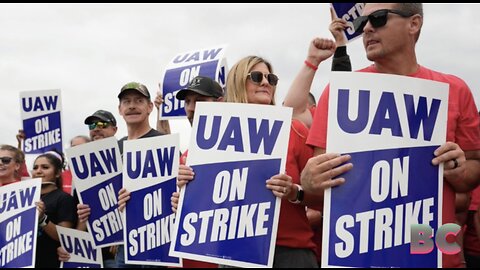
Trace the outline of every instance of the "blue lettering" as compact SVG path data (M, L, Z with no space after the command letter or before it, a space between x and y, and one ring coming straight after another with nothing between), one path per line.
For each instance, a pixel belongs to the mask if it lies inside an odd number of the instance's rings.
M95 261L97 258L97 250L93 247L92 242L84 240L82 240L86 255L87 258L91 258L90 259Z
M103 168L100 163L100 162L94 153L90 153L91 174L92 177L96 176L97 172L100 172L100 176L101 175L105 174L105 172Z
M346 89L339 89L338 95L337 116L337 121L341 129L348 133L356 134L364 130L368 122L369 114L369 110L370 92L366 90L360 90L359 93L358 107L357 118L352 121L349 117L349 94L350 90Z
M106 174L105 167L110 174L113 171L117 171L116 157L115 148L111 148L113 149L103 151L99 151L100 157L104 163L104 167L96 155L96 153L89 153L90 168L91 172L89 172L89 168L87 165L88 162L86 156L82 155L78 157L81 163L80 167L78 162L76 156L71 159L72 168L76 175L81 179L85 179L90 176L95 177L98 173L101 175Z
M59 96L44 96L44 99L47 110L55 110L57 105L58 97Z
M204 50L204 55L203 60L207 60L208 59L213 60L222 49L223 48L216 48L218 49L213 49L209 51Z
M74 245L75 247L74 254L80 255L78 256L85 258L85 255L81 245L81 241L80 243L79 239L75 238L74 241Z
M222 66L219 71L218 81L219 81L221 85L225 85L225 66Z
M35 103L34 106L33 111L37 111L39 110L43 111L44 109L42 104L41 99L40 100L37 96L35 99Z
M59 96L43 96L43 103L41 97L35 97L35 101L32 101L32 97L24 98L22 98L22 107L25 112L36 111L40 110L41 111L45 110L45 106L47 111L48 110L55 110L57 105L58 97Z
M115 148L111 148L110 150L106 149L104 154L104 151L100 151L100 155L105 164L108 171L110 173L113 171L117 171L116 155Z
M199 121L197 135L197 145L202 149L211 149L216 143L218 139L219 135L219 131L221 120L221 116L214 116L212 125L210 138L205 138L206 125L206 121L207 117L203 115L199 117Z
M80 170L77 161L75 157L72 158L72 166L73 170L79 179L86 179L89 175L89 173L87 163L85 156L81 155L83 156L79 156L80 162L81 160L82 168L85 170Z
M152 175L152 177L157 177L157 174L155 168L155 164L153 159L153 155L151 150L147 150L145 154L145 160L143 170L142 178L146 178L147 176L147 174L151 173Z
M160 173L163 177L163 175L171 175L172 173L172 169L174 157L175 153L176 155L175 147L171 147L169 152L168 153L168 148L164 148L163 151L163 156L162 154L161 149L157 149L157 155L160 165ZM166 169L168 171L167 174L165 174Z
M140 176L141 164L141 152L139 151L136 152L136 157L135 170L132 169L132 154L131 152L127 152L127 163L126 161L127 169L127 173L129 177L129 178L134 179L138 178L139 174Z
M87 258L91 260L96 260L97 258L97 252L90 241L83 239L74 238L68 235L61 234L61 240L65 249L66 252L77 255L84 258ZM73 238L73 244L72 242L72 238Z
M423 139L430 142L434 130L436 121L440 107L441 101L437 99L433 99L429 105L426 97L419 97L418 104L415 105L414 96L408 94L404 94L405 109L409 127L410 138L417 139L420 130L420 126L423 125ZM367 90L359 90L358 110L356 119L350 119L349 114L349 99L350 89L338 89L337 120L339 126L343 131L354 134L359 133L366 129L370 115L370 92ZM399 114L394 94L391 92L382 92L369 132L371 134L381 134L383 129L390 129L393 136L402 137L403 133L400 121ZM430 104L430 111L428 108Z
M13 209L17 209L18 207L18 203L16 197L17 196L12 196L9 198L8 207L6 210L6 211L10 211L13 207Z
M202 149L212 149L217 143L217 142L221 136L221 138L217 149L225 151L228 147L232 146L234 151L239 152L244 152L244 144L242 132L241 122L239 117L231 117L226 125L224 133L219 135L222 118L219 116L214 116L212 127L208 130L212 131L209 138L205 139L207 116L199 116L199 125L197 135L197 144ZM283 125L283 121L275 120L271 126L269 119L263 119L247 118L248 126L243 129L248 129L248 136L250 147L247 149L252 153L258 153L263 143L263 154L271 155L279 135L281 129Z
M30 97L26 98L22 98L22 105L23 111L28 112L30 112L32 109L32 98ZM28 104L27 102L28 100Z
M239 152L243 152L244 150L239 117L232 117L229 122L226 128L223 136L218 148L220 150L226 150L226 148L230 145L234 146L235 151Z
M262 119L258 132L256 129L256 123L257 119L249 118L248 121L249 126L250 144L250 149L251 153L258 153L259 147L263 140L264 144L264 154L270 155L272 152L282 126L282 122L277 120L274 122L271 132L269 129L269 121L265 119Z
M430 110L430 112L427 112L427 102L426 97L420 97L416 112L414 103L413 96L409 95L404 95L405 104L409 122L410 137L417 139L421 123L423 123L424 140L430 141L432 136L436 121L441 101L437 99L433 99Z
M199 61L200 59L200 57L199 52L196 52L192 54L185 62L188 62L193 60L195 61Z
M383 92L379 102L379 103L369 134L381 134L382 129L386 128L391 130L392 136L396 136L401 137L402 133L397 107L396 106L394 94L390 92Z
M182 55L176 56L174 60L172 61L175 63L180 63L184 61L185 61L185 60L188 56L190 54L184 54L186 55Z
M161 176L170 175L172 174L174 156L176 152L175 147L171 147L167 148L156 149L156 152L159 164L156 167L155 160L153 154L153 150L145 150L145 159L143 163L143 172L141 167L142 161L142 151L136 151L135 156L135 171L132 167L132 152L127 152L127 158L126 162L127 166L127 174L131 179L135 179L139 177L142 172L141 178L146 178L150 173L152 178L158 176L157 167Z
M36 187L32 187L34 188L28 188L24 190L20 190L18 194L17 195L16 191L12 191L10 194L4 193L0 199L0 214L4 212L19 208L19 203L22 208L28 205L31 205L33 201L33 197L36 189Z
M31 205L33 201L33 199L36 189L36 187L31 187L33 188L28 188L24 190L20 190L20 201L22 206L29 205Z
M68 236L63 234L60 234L61 239L61 243L62 242L66 252L71 253L73 253L73 246L72 244L71 237Z

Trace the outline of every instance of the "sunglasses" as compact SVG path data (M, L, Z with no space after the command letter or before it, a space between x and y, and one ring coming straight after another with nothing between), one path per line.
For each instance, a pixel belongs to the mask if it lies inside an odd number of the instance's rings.
M102 122L98 121L100 122L96 122L88 125L89 129L90 130L94 130L97 126L100 129L104 129L108 127L109 125L110 127L110 123L106 122Z
M265 74L259 71L253 71L249 73L248 72L247 76L250 77L251 81L257 84L261 84L263 80L264 76L265 77L270 85L275 86L277 85L279 78L274 74L273 73Z
M374 12L367 16L361 16L356 18L353 22L354 27L355 31L356 34L360 34L362 33L364 28L369 20L372 26L372 27L376 28L383 27L387 22L388 17L388 13L391 13L396 14L402 17L407 18L412 16L415 14L413 14L398 10L385 9L381 9Z
M7 165L14 159L11 157L0 157L0 162L1 160L2 164Z

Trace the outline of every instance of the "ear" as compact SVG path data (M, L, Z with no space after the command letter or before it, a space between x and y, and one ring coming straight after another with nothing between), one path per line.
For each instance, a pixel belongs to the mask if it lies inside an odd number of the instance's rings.
M410 26L410 33L415 36L419 34L423 24L423 17L418 14L416 14L411 17L409 28Z
M15 171L18 172L19 172L22 165L21 164L16 162L15 165Z
M119 102L118 109L119 115L123 116L123 114L121 109L121 105Z
M150 101L148 105L148 114L150 114L153 110L153 108L154 106L152 101Z

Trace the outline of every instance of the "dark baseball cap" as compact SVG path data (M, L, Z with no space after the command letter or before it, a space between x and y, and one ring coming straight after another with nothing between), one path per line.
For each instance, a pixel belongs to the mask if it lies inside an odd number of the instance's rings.
M208 77L202 76L198 76L194 78L185 89L181 89L176 95L176 98L180 100L184 100L186 95L188 91L192 91L204 96L213 97L218 98L223 96L224 92L222 88L219 83L212 79Z
M87 126L88 125L92 124L98 121L102 121L110 123L114 126L116 126L116 120L112 113L108 111L102 110L98 110L90 116L87 117L84 122Z
M126 91L131 90L135 90L139 92L141 94L149 99L150 99L150 95L148 90L146 86L140 83L136 82L132 82L128 83L122 87L120 92L118 95L119 100L121 97Z

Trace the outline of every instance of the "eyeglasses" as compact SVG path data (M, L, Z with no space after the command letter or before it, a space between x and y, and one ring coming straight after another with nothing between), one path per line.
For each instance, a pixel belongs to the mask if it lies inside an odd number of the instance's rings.
M104 129L111 125L111 123L105 122L95 122L93 123L88 125L89 129L90 130L94 130L97 126L100 129Z
M247 76L249 76L252 82L253 82L260 85L263 80L263 77L265 77L270 85L275 86L277 85L279 78L274 74L273 73L265 74L259 71L253 71L247 74Z
M2 164L6 165L10 164L10 162L14 159L11 157L0 157L0 162L1 160Z
M375 28L383 27L387 22L388 17L388 13L391 13L399 15L402 17L407 18L412 16L415 14L413 14L398 10L385 9L381 9L374 12L367 16L361 16L356 18L353 22L355 33L359 33L358 34L362 33L364 28L368 21L370 21L371 25Z

